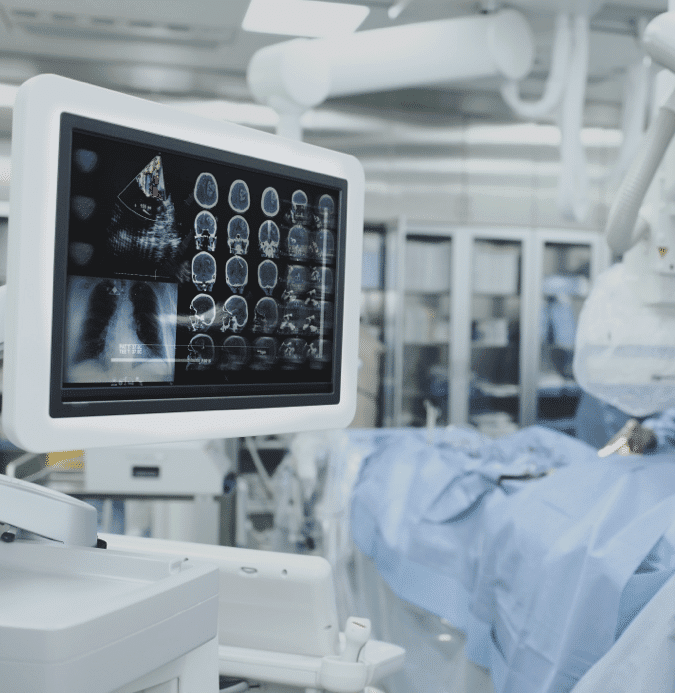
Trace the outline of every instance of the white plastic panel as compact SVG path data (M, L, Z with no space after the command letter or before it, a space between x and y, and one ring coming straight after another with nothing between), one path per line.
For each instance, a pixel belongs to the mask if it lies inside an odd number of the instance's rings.
M233 125L199 118L154 103L50 75L42 75L26 82L19 92L14 113L12 190L9 241L7 327L5 349L2 427L13 442L26 450L47 451L205 438L265 434L346 426L353 417L356 399L358 332L358 310L344 309L341 373L341 396L339 404L250 410L202 411L83 417L51 418L49 405L51 369L53 282L60 116L64 112L204 146L341 179L348 181L344 307L359 305L363 211L363 171L356 159Z

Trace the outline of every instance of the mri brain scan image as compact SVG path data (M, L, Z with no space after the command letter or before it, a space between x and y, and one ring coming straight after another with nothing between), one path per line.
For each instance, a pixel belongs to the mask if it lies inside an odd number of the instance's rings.
M211 292L216 280L217 268L215 259L207 251L202 251L193 257L192 262L192 280L195 286L201 291L206 291Z
M226 282L233 293L242 294L248 282L248 264L241 256L234 256L227 261L226 266Z
M318 314L320 333L323 334L333 329L334 319L334 310L333 303L326 301L319 301L314 304Z
M217 182L215 178L211 173L203 172L197 178L194 189L194 197L197 203L202 207L206 209L212 208L217 204L219 195Z
M190 305L191 314L190 317L190 329L193 331L202 331L213 325L216 315L216 305L214 300L211 295L202 293L194 297Z
M323 194L320 198L317 206L320 218L322 219L331 216L335 214L335 203L332 197L327 194Z
M306 304L307 313L302 328L301 333L307 335L323 336L333 328L333 304L328 301L309 300Z
M260 226L259 233L259 248L262 255L267 258L273 259L279 257L280 234L279 229L274 221L267 220Z
M322 264L333 264L335 257L335 241L334 234L329 230L321 228L312 234L310 245L311 256L318 262Z
M267 216L272 217L278 214L280 207L279 197L277 191L272 187L268 187L263 191L261 202L261 206L263 213Z
M249 238L250 232L248 223L241 215L235 215L228 223L227 229L228 241L228 245L229 249L232 254L241 255L247 254L249 245Z
M295 225L289 230L286 245L286 251L289 258L295 261L304 261L308 258L310 250L309 241L309 233L307 229L299 225Z
M271 260L265 260L258 266L258 281L259 285L263 290L267 296L271 296L277 285L278 279L278 269L276 264Z
M283 304L281 322L278 330L280 334L301 334L308 315L308 308L302 300L296 299L292 299Z
M279 321L279 310L277 302L272 298L268 297L264 297L257 302L254 312L253 332L269 335L273 334Z
M319 266L312 268L310 275L310 294L314 297L321 298L332 295L334 291L333 270L327 267Z
M302 265L289 265L286 269L286 276L285 281L286 287L284 297L286 299L303 294L309 289L309 278L310 274L308 268Z
M332 196L325 194L320 197L316 210L316 221L318 229L329 230L335 230L337 223L337 218L335 202Z
M213 340L209 335L200 333L192 337L188 345L188 354L186 368L188 370L203 370L211 367L215 358L215 345Z
M250 204L250 194L248 186L244 180L235 180L230 187L229 196L229 202L230 206L235 212L242 213L246 212L249 208Z
M292 338L284 341L281 345L280 350L280 354L282 361L282 367L295 369L302 365L308 358L309 350L307 343L303 339L297 338Z
M291 208L290 217L293 224L302 224L309 221L310 216L308 195L302 190L297 190L292 194L291 203Z
M231 296L225 303L223 307L223 314L221 331L225 332L228 331L238 333L242 331L246 325L249 317L248 312L248 305L245 299L240 296Z
M242 369L248 360L249 356L249 346L245 339L239 335L234 335L227 338L223 344L221 367L226 370L237 371Z
M278 346L277 342L274 338L267 336L257 338L253 343L252 352L253 361L250 367L254 370L269 370L275 365L278 355Z
M332 361L332 344L330 341L323 339L318 339L310 343L309 348L309 362L310 368L317 369L321 369L327 366Z
M214 216L209 211L203 210L195 216L194 226L196 246L197 250L207 250L214 252L216 248L217 222Z

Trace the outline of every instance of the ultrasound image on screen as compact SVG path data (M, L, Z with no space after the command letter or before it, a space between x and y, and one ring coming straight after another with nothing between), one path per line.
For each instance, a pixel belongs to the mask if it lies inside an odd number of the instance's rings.
M341 238L338 214L341 191L318 182L304 181L238 164L219 153L221 162L168 147L158 148L75 128L72 133L68 219L63 386L74 391L94 387L99 398L101 386L135 385L133 397L164 397L219 396L294 392L329 393L335 382L335 317L337 279L336 248ZM149 386L155 386L151 394L141 394Z
M153 268L165 261L176 257L180 245L175 216L175 208L170 195L166 190L161 156L156 156L120 191L114 203L113 213L107 232L107 244L110 254L119 262L123 262L137 270L151 272Z

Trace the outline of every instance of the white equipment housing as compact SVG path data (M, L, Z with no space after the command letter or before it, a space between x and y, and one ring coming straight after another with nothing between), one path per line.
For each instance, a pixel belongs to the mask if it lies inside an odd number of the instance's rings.
M284 103L305 108L316 106L329 97L378 91L387 89L497 76L520 79L530 71L534 57L533 35L526 19L516 10L504 10L493 14L435 21L360 32L332 39L300 39L274 44L257 51L249 64L247 78L252 92L258 101L283 109Z
M233 464L216 446L216 441L188 441L179 443L136 446L121 446L110 448L94 448L85 452L84 475L84 493L109 495L150 496L193 496L200 495L217 496L222 493L224 477L233 469Z
M191 560L217 565L220 573L218 644L219 672L223 675L283 685L347 693L359 693L368 685L398 670L403 662L404 650L396 645L370 640L370 622L366 619L349 618L344 633L339 633L332 569L324 558L160 540L150 540L114 535L102 535L111 547L163 556L187 556Z
M623 255L623 259L598 279L581 312L577 333L574 360L575 377L584 390L633 416L646 416L675 406L675 370L673 366L675 355L675 229L673 223L672 152L669 148L675 132L675 98L672 75L662 73L657 83L663 93L637 155L622 182L612 206L606 228L607 243L614 252ZM675 72L674 12L665 12L651 21L644 32L644 45L649 57ZM641 217L641 207L647 201Z
M170 559L114 551L17 540L10 544L0 543L0 580L3 586L0 596L0 636L4 645L0 654L0 676L3 691L10 693L29 690L39 693L133 693L157 686L163 692L217 690L217 637L218 573L214 567L174 558Z
M324 558L112 535L102 537L108 548L94 548L96 514L83 514L79 504L57 492L34 494L31 484L12 479L0 484L0 506L6 531L0 542L0 640L5 644L0 655L0 676L4 693L19 693L28 687L37 693L136 693L150 689L155 693L215 693L218 689L218 674L285 685L316 688L345 693L359 693L368 684L400 668L404 653L400 647L370 640L370 623L365 619L349 619L344 635L339 632L331 565ZM44 537L56 534L50 527L50 517L62 515L62 525L81 524L80 546L24 537L22 498L37 518L31 525L30 534ZM57 540L70 536L57 531Z
M355 158L226 123L207 120L144 100L54 76L44 75L29 80L20 88L14 110L12 181L4 358L3 429L12 442L23 449L38 452L186 440L342 427L349 423L355 412L358 338L359 300L364 178L362 168ZM189 395L180 400L169 393L162 409L136 410L107 402L94 414L89 403L76 403L67 415L54 416L55 390L62 387L64 364L53 363L54 332L65 320L54 307L61 298L55 291L55 276L67 262L67 251L57 256L56 245L63 242L64 224L57 230L58 210L71 207L59 197L60 186L69 184L63 175L59 180L60 151L64 114L102 124L113 132L133 132L138 137L161 137L189 155L191 151L219 153L251 167L262 166L259 171L287 171L301 178L334 181L339 190L340 230L343 246L336 254L335 303L331 402L311 394L297 397L291 383L283 407L275 390L259 390L248 398L229 397L234 403L215 406ZM220 223L224 234L228 217ZM226 199L227 187L220 194Z

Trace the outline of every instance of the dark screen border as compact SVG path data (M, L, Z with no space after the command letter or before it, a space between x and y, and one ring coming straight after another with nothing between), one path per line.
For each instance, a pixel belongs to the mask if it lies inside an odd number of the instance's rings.
M52 323L50 385L50 417L56 418L198 411L258 409L329 405L339 404L340 396L346 245L346 214L348 183L343 179L205 146L149 132L65 112L61 114L60 124L55 231L54 288ZM63 373L65 354L66 292L67 279L73 130L127 144L150 147L214 163L285 178L293 181L332 188L338 192L337 247L335 272L335 315L333 333L333 359L329 383L170 386L156 387L63 387Z

